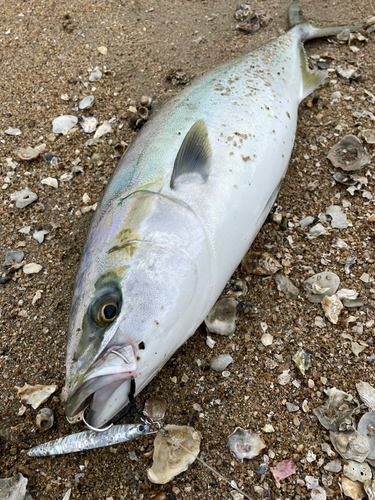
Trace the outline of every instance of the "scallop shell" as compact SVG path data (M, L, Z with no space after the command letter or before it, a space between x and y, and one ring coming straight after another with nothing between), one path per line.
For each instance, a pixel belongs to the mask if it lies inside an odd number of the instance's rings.
M250 430L245 430L239 427L237 427L233 433L227 438L227 445L230 450L237 459L242 462L244 458L251 459L257 456L261 451L266 446L262 439L256 434Z
M360 382L356 383L356 388L360 398L362 402L364 402L367 407L373 412L375 412L375 389L369 384L367 382L359 381Z
M155 484L166 484L179 474L187 470L190 464L194 462L200 450L201 434L193 429L192 427L186 426L166 425L157 435L154 443L153 464L151 468L147 470L148 479Z
M340 168L345 171L354 171L358 170L369 163L370 157L359 139L355 136L351 135L347 135L339 141L336 145L331 148L327 157L336 168Z

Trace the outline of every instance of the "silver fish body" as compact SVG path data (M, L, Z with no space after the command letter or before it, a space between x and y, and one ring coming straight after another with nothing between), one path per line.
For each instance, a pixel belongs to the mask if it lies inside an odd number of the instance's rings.
M142 436L149 432L149 426L144 424L125 424L123 425L116 425L107 430L102 432L86 431L74 434L45 443L30 449L26 454L30 457L36 457L65 454L77 452L114 445L132 440Z
M146 124L120 161L105 191L95 214L82 256L76 282L71 312L67 353L66 412L69 417L81 410L91 400L88 422L95 427L105 426L128 401L131 379L135 378L137 393L141 390L205 318L248 249L263 223L276 197L292 151L300 101L319 85L325 74L308 72L302 41L321 35L319 29L300 23L286 33L248 54L226 63L201 77L175 96Z

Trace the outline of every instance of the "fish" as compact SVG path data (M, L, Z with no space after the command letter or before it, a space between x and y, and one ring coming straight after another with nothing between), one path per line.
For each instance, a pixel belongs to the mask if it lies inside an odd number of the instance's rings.
M69 419L89 405L87 423L97 430L108 425L149 382L175 352L199 327L219 297L226 283L245 255L272 207L287 169L294 142L299 103L319 86L327 72L310 70L303 45L306 40L338 34L344 27L355 31L359 26L319 27L309 23L294 0L289 9L289 30L277 38L202 75L169 100L145 125L118 163L96 209L82 254L75 285L69 321L66 363L65 410Z
M32 448L27 451L28 457L36 457L58 455L77 452L114 445L136 439L147 434L151 428L146 424L124 424L122 425L114 425L102 432L90 431L85 431L47 442Z

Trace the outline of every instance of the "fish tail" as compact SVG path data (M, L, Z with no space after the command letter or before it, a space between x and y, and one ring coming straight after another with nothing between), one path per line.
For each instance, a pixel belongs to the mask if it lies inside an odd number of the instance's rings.
M311 39L336 35L345 29L355 32L364 27L364 23L360 23L348 25L325 27L318 26L308 21L300 8L297 0L293 0L288 12L289 26L291 29L297 27L296 29L299 33L301 41L304 42Z

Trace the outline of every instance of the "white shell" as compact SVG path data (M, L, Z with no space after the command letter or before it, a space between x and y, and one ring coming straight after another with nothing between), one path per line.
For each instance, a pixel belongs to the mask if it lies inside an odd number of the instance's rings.
M155 484L165 484L172 480L177 475L187 470L188 466L195 461L196 457L199 453L200 449L201 435L191 427L187 426L166 425L164 428L167 432L160 431L157 435L154 443L153 464L151 468L147 470L148 479ZM185 447L179 446L179 442Z
M370 451L368 454L367 458L371 460L375 459L375 440L374 442L375 434L375 413L368 412L362 416L358 424L358 431L364 438L368 440Z
M239 427L237 427L233 433L227 438L227 445L230 450L237 459L242 462L244 458L251 459L257 456L266 445L261 438L250 430L245 430Z
M58 389L58 385L40 385L32 386L26 383L22 388L15 385L21 400L22 404L30 404L35 410L42 404L47 401L51 394L52 394Z
M356 383L356 388L360 398L362 402L364 402L370 411L375 412L375 390L369 383L362 381L360 381Z
M337 295L335 294L331 296L326 296L323 298L321 303L326 317L332 324L337 324L340 315L343 308L343 305Z
M336 450L344 459L357 461L358 462L362 462L366 459L370 452L370 445L367 438L363 437L360 433L356 431L350 432L334 432L330 431L330 439L333 445Z

